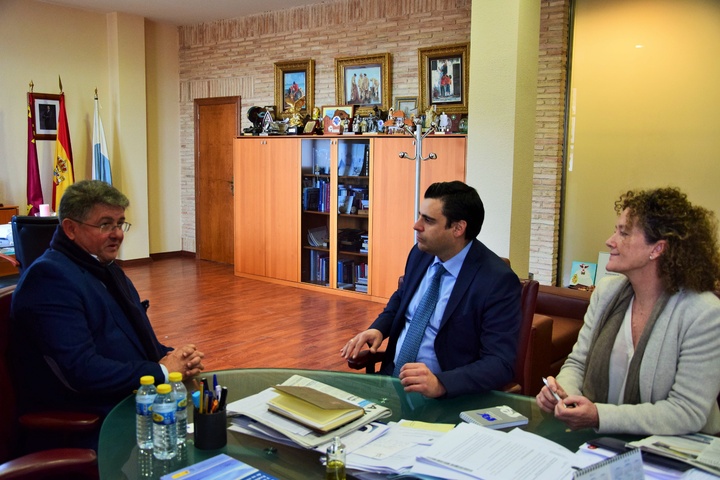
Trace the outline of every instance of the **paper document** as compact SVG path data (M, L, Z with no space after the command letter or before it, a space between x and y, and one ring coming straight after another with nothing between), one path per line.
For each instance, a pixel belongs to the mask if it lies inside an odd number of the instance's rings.
M283 435L297 444L306 448L312 448L328 442L336 435L342 436L376 420L390 416L392 412L388 408L341 390L299 375L294 375L283 383L282 386L300 386L309 387L351 404L362 408L364 412L362 416L351 422L328 433L317 432L299 423L269 410L268 403L276 399L281 393L271 387L256 394L231 403L227 405L228 412L245 416Z
M537 480L554 480L571 478L572 472L571 462L573 455L570 451L554 449L548 450L520 435L506 433L466 423L462 423L446 434L430 447L418 458L418 462L444 468L449 475L435 475L444 478L469 478L503 480L526 480L530 478ZM465 475L452 477L453 472ZM420 466L419 473L426 473Z
M638 447L642 450L678 460L716 475L720 476L720 438L702 434L687 434L689 435L668 436L654 435L628 444L632 446Z

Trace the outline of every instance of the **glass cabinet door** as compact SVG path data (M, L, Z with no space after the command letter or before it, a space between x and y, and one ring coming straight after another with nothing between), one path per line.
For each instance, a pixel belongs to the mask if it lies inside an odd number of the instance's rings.
M368 254L369 250L368 233L370 206L369 182L370 174L370 143L368 139L356 139L340 139L337 143L337 232L336 252L337 256L337 267L336 288L364 293L368 292Z
M310 283L330 287L330 226L331 196L331 141L326 139L303 139L301 145L301 203L302 207L301 220L301 282Z

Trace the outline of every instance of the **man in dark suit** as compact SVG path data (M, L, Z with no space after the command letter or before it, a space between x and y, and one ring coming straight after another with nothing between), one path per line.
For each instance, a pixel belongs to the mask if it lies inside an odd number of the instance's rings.
M521 285L518 278L504 261L475 238L479 234L484 218L484 207L476 190L459 181L433 184L426 190L415 227L417 242L409 254L402 284L392 296L384 310L367 330L353 337L340 351L345 359L355 357L366 345L375 353L385 338L389 339L380 373L397 375L407 392L418 392L428 397L448 397L500 388L512 380L521 315L520 306ZM436 272L439 282L425 328L418 319L426 309L423 297L430 291ZM412 339L419 336L419 347L411 348ZM420 333L413 333L413 321Z
M18 407L23 412L51 409L92 412L104 415L138 387L142 376L153 375L157 383L166 383L168 372L179 371L187 378L201 372L203 354L192 345L186 345L176 350L162 345L155 335L146 313L147 303L141 301L132 283L114 261L130 224L125 221L125 210L129 204L127 197L110 185L101 181L80 181L66 189L59 207L59 224L48 250L25 271L18 284L12 299L11 362L18 389L22 394Z

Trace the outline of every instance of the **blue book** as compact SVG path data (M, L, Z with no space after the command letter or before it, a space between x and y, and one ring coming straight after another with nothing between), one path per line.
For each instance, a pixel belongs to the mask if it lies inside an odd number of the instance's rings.
M277 478L260 471L257 469L225 454L220 454L211 458L168 474L161 477L161 480L174 480L178 479L187 480L197 480L201 479L206 480L214 479L223 480L278 480Z

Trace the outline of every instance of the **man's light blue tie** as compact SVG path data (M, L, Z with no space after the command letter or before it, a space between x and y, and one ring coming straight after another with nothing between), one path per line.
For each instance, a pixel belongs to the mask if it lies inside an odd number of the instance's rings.
M393 372L393 376L399 376L400 370L405 363L415 362L423 336L430 319L433 315L439 296L441 276L447 272L443 265L438 263L430 284L419 303L411 321L399 353L397 361Z

